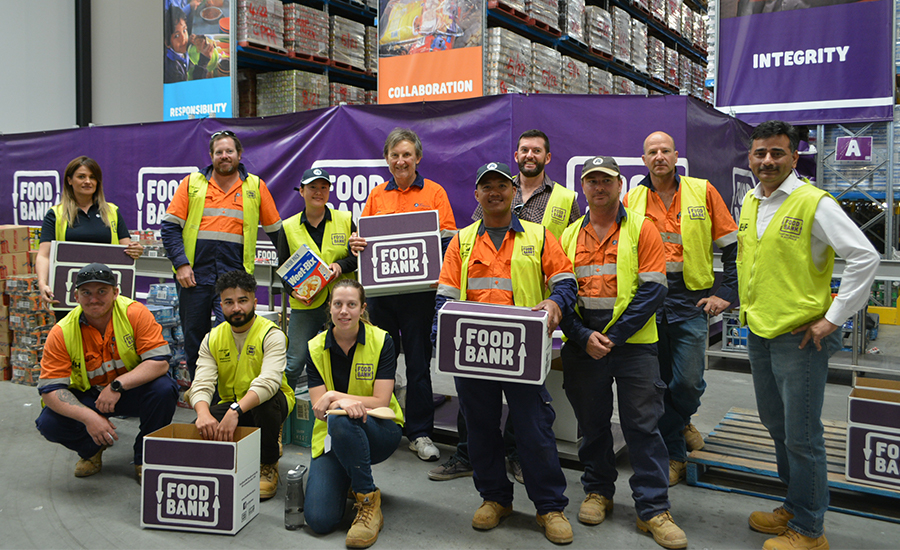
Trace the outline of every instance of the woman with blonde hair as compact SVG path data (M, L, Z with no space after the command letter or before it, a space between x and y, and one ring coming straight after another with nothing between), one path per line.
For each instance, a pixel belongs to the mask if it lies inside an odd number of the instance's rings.
M48 211L43 221L41 232L41 242L35 263L42 300L49 305L59 303L49 285L51 241L70 241L126 245L125 253L135 259L141 256L144 246L131 241L128 230L117 206L106 201L103 193L101 168L95 160L86 156L78 156L67 165L60 202ZM56 310L57 321L68 312Z
M374 544L383 525L380 491L374 483L371 466L387 459L397 448L401 437L403 414L393 393L396 362L393 342L389 334L366 320L365 292L361 284L354 279L341 279L333 286L329 310L331 319L328 329L309 341L307 361L309 393L316 418L312 438L312 454L305 504L305 519L311 529L319 534L331 533L344 517L348 488L352 493L357 512L346 538L347 548L366 548Z

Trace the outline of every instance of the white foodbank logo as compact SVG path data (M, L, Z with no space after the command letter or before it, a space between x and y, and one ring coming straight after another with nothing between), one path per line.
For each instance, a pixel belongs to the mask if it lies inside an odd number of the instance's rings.
M331 175L332 190L329 205L338 210L345 211L352 211L354 221L358 219L372 189L385 181L384 174L387 170L387 162L382 158L376 159L341 159L319 160L313 163L312 168L321 168L327 170Z
M142 167L138 173L138 184L136 198L138 230L150 229L158 227L175 192L182 179L191 173L200 170L195 166L183 166L181 167Z
M12 201L14 213L14 224L34 225L27 222L36 222L39 226L49 209L59 202L61 190L59 173L55 170L20 170L13 173L14 180L12 194Z

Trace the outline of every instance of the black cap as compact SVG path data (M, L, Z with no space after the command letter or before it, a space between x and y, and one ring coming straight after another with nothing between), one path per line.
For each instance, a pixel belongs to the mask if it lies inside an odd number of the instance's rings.
M101 283L113 286L117 286L117 279L115 275L109 267L101 263L91 263L79 270L75 280L75 288L78 288L85 284L94 282Z
M329 185L331 184L330 175L327 171L321 168L312 168L305 171L302 176L301 182L301 186L304 186L318 179L324 179Z
M621 175L618 165L614 157L607 156L597 156L589 159L583 164L581 178L583 178L591 172L600 171L606 174L617 177Z
M491 173L497 173L503 176L512 182L513 180L509 166L503 163L491 162L480 167L477 172L475 185L477 186L485 175Z

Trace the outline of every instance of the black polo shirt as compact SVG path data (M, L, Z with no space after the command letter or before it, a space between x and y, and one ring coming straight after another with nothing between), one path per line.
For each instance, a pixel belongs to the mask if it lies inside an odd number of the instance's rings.
M97 204L93 204L86 213L78 207L75 223L67 227L65 241L105 244L110 244L110 228L104 224ZM47 212L43 221L41 232L41 243L50 242L56 240L56 214L52 209ZM117 226L118 240L131 237L129 233L119 208Z
M329 328L326 335L324 347L330 353L332 376L335 392L348 393L349 383L352 365L352 360L356 345L365 345L365 328L361 320L356 344L345 354L342 348L334 342L333 329ZM385 334L384 341L375 375L375 380L395 380L396 361L394 345L389 334ZM311 388L324 385L324 380L318 371L311 358L311 354L307 350L306 367L308 378L308 387Z

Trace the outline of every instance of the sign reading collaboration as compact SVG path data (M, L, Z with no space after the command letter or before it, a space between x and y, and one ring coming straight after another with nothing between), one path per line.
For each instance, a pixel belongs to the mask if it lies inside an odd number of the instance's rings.
M233 116L230 54L232 41L230 30L231 0L207 0L201 3L189 0L162 0L164 12L164 60L163 91L164 121L212 117L219 118L228 118Z
M482 59L484 32L485 2L481 0L380 0L379 11L378 64L378 104L393 104L409 102L460 99L483 96Z

